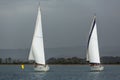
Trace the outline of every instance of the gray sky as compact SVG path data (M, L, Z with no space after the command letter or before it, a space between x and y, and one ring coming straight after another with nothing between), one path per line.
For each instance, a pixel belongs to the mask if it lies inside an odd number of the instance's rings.
M113 55L116 56L120 56L120 37L119 35L120 31L120 26L119 28L120 22L120 4L119 6L120 1L118 0L89 0L91 1L85 0L10 0L12 1L6 0L0 0L0 49L29 49L31 45L32 38L37 14L38 3L40 2L42 17L43 28L44 40L45 47L53 50L55 52L51 53L48 49L46 55L48 56L52 55L59 56L67 56L65 55L75 56L79 55L81 56L85 56L85 50L87 42L88 35L90 28L90 27L92 20L93 15L96 13L97 17L98 34L99 42L100 52L102 56L109 56ZM64 48L63 52L61 49ZM60 50L56 50L59 48ZM1 52L0 55L2 56Z

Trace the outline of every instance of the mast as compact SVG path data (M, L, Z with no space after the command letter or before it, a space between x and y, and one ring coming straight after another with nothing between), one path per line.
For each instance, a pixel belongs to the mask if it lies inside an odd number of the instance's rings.
M97 30L96 20L96 16L94 16L93 21L91 27L91 29L89 35L87 47L87 54L88 58L87 58L90 64L91 63L100 63L99 50L98 43Z
M45 60L44 49L43 36L42 27L41 16L40 7L39 5L38 12L36 23L34 34L31 48L29 56L29 60L36 60L34 61L38 64L45 64Z

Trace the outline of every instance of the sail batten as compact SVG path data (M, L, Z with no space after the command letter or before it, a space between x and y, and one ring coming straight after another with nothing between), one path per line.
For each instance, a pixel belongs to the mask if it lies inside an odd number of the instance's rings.
M44 49L43 36L42 30L42 26L41 17L40 7L39 5L38 12L36 23L34 34L32 43L30 52L29 56L29 60L35 60L36 63L41 64L45 64L45 60Z
M99 49L98 44L97 30L96 19L95 17L94 17L91 30L89 36L87 47L87 58L90 63L100 63Z

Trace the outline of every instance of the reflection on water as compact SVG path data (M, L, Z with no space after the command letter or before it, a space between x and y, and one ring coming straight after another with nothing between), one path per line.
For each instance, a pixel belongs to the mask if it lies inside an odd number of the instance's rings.
M33 67L34 66L28 65L26 66L25 70L21 70L21 68L16 65L8 66L6 65L2 66L1 64L0 69L0 80L119 80L120 78L120 71L119 67L120 67L119 65L115 66L104 66L106 67L105 71L101 72L90 72L89 70L89 66L73 65L75 66L71 65L54 65L50 66L50 71L48 72L34 72Z
M31 80L43 80L43 79L46 74L46 72L30 72L29 75L31 76Z
M99 78L99 76L101 72L91 72L87 75L91 78L93 79L91 80L98 80Z

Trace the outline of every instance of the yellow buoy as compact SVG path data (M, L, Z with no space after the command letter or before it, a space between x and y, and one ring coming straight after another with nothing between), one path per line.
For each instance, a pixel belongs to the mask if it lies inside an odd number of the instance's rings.
M24 64L23 65L22 63L21 68L23 71L25 67L24 68Z

